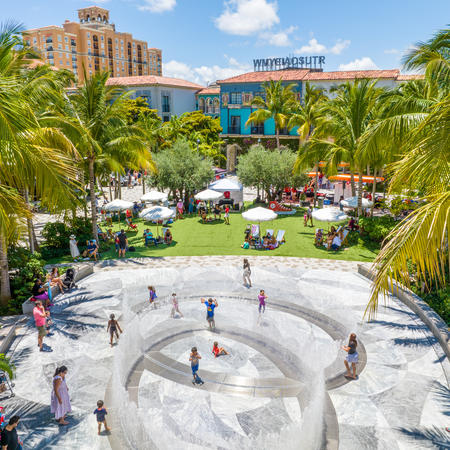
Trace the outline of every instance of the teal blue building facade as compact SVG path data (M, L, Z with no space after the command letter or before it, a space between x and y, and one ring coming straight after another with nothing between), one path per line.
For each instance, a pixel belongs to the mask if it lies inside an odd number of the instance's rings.
M251 106L252 99L258 96L265 98L265 94L263 86L263 82L238 82L234 83L228 82L220 83L220 118L223 136L244 136L267 137L276 135L275 124L273 119L268 119L264 124L254 125L245 125L250 115L256 108ZM285 85L295 83L294 91L298 100L302 98L302 82L285 81ZM296 136L296 129L289 130L280 130L280 136Z

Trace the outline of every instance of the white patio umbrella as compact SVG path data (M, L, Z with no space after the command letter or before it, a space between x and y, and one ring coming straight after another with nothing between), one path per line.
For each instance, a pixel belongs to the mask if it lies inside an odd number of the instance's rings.
M119 223L120 221L120 212L129 209L133 208L133 203L131 202L119 199L115 199L102 207L104 210L112 212L118 212L119 214Z
M157 227L157 233L159 237L159 222L165 220L169 219L175 216L175 211L166 207L162 206L155 206L153 207L144 209L139 215L142 219L149 221L156 221Z
M270 221L275 219L278 217L276 213L269 209L260 207L256 207L242 213L243 218L247 220L248 221L254 221L259 222Z
M345 207L353 208L357 208L358 206L358 198L357 196L353 196L345 199L341 201L341 204ZM363 208L367 208L371 207L373 202L367 199L363 198L362 199L362 206Z
M219 199L223 197L224 193L216 191L210 189L206 189L206 190L200 192L195 195L195 199L203 201L214 201Z
M318 221L331 222L339 222L344 220L349 217L338 208L324 208L322 209L315 209L312 213L312 217Z
M168 196L168 194L154 190L153 190L141 196L140 200L146 202L157 202L166 200Z

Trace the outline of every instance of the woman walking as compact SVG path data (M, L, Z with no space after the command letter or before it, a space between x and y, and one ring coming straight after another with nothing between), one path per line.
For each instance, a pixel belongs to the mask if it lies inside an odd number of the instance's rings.
M51 413L55 413L55 418L60 425L66 425L69 423L65 421L66 414L71 412L70 398L69 397L68 390L65 379L68 370L66 366L62 366L56 369L53 379L53 388L51 396Z
M250 265L248 259L245 258L243 261L243 277L244 285L247 287L252 287L250 276L251 276L251 272Z
M80 255L80 253L77 244L76 236L72 234L71 236L70 234L70 239L69 243L70 245L70 249L71 255L74 261L76 261L79 259Z
M345 361L344 362L347 372L346 376L349 378L355 379L357 378L356 373L356 365L358 362L358 353L356 350L357 346L356 333L350 334L348 346L344 346L341 348L348 353ZM353 374L351 373L350 368L350 363L352 368Z

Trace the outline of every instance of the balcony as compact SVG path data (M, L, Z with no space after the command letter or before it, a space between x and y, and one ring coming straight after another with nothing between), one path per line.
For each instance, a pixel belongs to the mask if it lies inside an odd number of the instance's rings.
M45 42L48 44L50 43L54 43L53 42L52 38L47 38Z
M48 46L47 48L47 52L48 51L52 52L53 51L53 47L52 46Z
M240 134L240 127L233 126L229 126L231 127L228 127L228 134Z
M251 134L254 135L264 135L264 125L263 124L261 125L252 126L251 128Z
M76 41L75 40L71 40L71 46L76 46Z

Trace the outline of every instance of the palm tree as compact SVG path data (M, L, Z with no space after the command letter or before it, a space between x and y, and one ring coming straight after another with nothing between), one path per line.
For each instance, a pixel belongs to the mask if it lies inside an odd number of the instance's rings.
M425 85L428 91L434 93L427 103L418 101L407 101L402 104L399 113L382 121L377 128L376 139L381 140L395 139L401 146L402 158L388 167L393 176L389 192L401 192L406 184L424 192L426 203L415 210L390 233L384 246L374 262L375 276L370 300L365 312L371 317L377 312L379 295L388 291L394 280L406 286L410 286L410 268L414 266L416 282L444 286L449 275L449 255L448 242L450 227L450 171L448 157L450 145L450 85L441 81L448 76L450 61L448 30L443 30L436 35L434 39L424 44L419 43L414 51L407 56L406 61L409 68L418 68L425 71ZM422 109L419 114L416 109L421 102Z
M265 93L265 99L259 96L255 97L250 104L257 109L251 113L246 123L246 127L252 124L261 124L271 118L274 120L275 124L277 148L281 147L279 138L280 130L287 127L290 113L295 109L296 103L295 95L292 89L297 85L293 83L283 86L281 78L279 81L264 82L263 86Z
M32 108L39 82L34 83L34 88L26 88L20 72L25 65L26 52L20 47L21 41L18 35L18 28L14 26L1 28L0 35L0 212L1 221L0 228L0 258L1 280L0 303L4 305L10 300L10 293L7 254L10 237L21 230L21 217L28 218L32 215L20 192L33 191L40 199L42 204L52 211L63 209L73 202L73 189L76 184L76 170L73 164L73 159L76 155L72 145L59 129L42 125ZM48 86L40 89L42 95L50 94Z
M311 136L321 114L321 106L327 98L322 88L312 87L308 81L305 87L305 93L301 103L297 103L297 108L293 111L288 123L288 130L297 127L297 133L299 136L299 152L294 169L295 173L303 172L312 166L316 168L316 189L314 189L314 207L316 207L318 180L319 163L326 153L319 146L315 147L304 145L302 149L301 145L308 143L307 142Z
M86 76L84 83L76 92L68 97L66 109L69 119L59 118L59 122L71 139L80 154L86 160L89 182L93 238L98 239L97 228L97 214L95 190L95 177L97 173L97 166L100 159L114 172L122 172L124 167L137 169L151 167L151 154L146 144L143 132L136 125L128 125L123 113L123 102L130 96L132 92L125 93L120 89L106 84L109 77L109 72L99 72L90 78Z
M375 86L377 81L363 79L341 85L335 90L336 97L322 106L321 111L323 115L319 118L315 134L321 137L311 139L311 146L328 150L327 159L331 171L336 171L339 163L344 161L350 164L352 195L356 195L354 176L355 172L359 172L358 193L358 215L362 214L362 178L364 163L358 156L358 150L361 145L362 137L373 122L376 112L377 99L383 91Z

